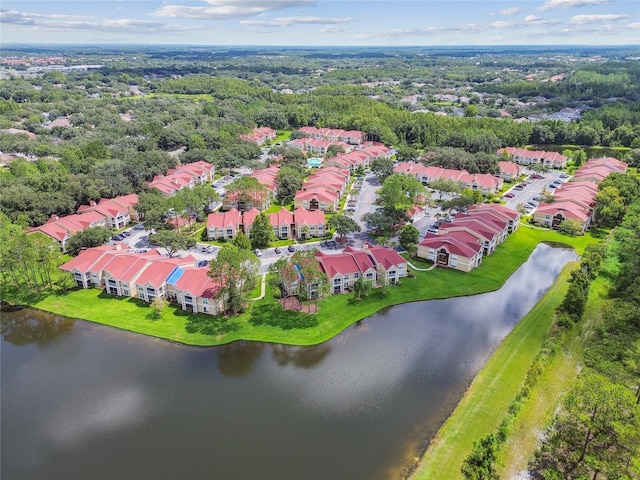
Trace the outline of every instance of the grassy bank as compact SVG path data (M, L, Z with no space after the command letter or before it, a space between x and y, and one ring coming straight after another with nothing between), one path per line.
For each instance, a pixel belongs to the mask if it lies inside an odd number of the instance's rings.
M249 311L239 316L227 319L200 314L190 315L174 307L168 307L159 319L151 319L149 306L136 299L111 297L98 289L78 290L62 295L47 294L27 295L23 292L2 292L2 298L10 302L24 304L69 317L88 320L140 333L193 345L218 345L237 340L251 340L300 345L312 345L328 340L355 322L389 306L415 301L476 294L499 289L507 279L529 256L537 244L544 241L569 244L580 254L587 244L597 240L589 236L571 238L552 231L529 228L523 225L477 269L467 274L451 270L437 269L428 272L416 271L412 278L403 279L402 285L373 290L368 297L356 302L352 295L338 295L321 300L317 315L309 315L282 309L268 289L263 299L251 303ZM416 266L427 266L419 259L415 259Z
M527 468L528 462L532 459L538 444L539 435L552 420L561 397L571 388L577 376L585 338L589 337L600 323L600 312L608 300L609 280L605 277L599 277L591 285L588 300L582 323L568 332L562 348L547 367L535 387L531 389L529 400L524 406L513 425L513 429L501 452L499 472L499 478L514 478L517 473Z
M462 478L460 467L473 448L473 442L487 434L495 431L523 383L527 372L538 352L543 341L553 322L555 308L563 299L568 286L567 281L571 270L578 264L574 262L565 267L554 284L537 304L518 324L502 343L476 377L453 413L446 421L427 450L413 476L416 479L453 479Z

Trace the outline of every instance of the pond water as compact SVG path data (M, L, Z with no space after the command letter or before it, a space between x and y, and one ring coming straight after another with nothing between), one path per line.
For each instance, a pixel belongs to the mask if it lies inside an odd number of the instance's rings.
M469 297L407 304L387 309L352 326L331 341L310 348L246 342L211 348L188 347L82 321L77 321L29 309L2 313L1 368L1 476L3 480L51 479L304 479L352 479L401 478L458 402L473 377L510 330L551 285L565 263L576 258L571 251L540 245L500 291Z

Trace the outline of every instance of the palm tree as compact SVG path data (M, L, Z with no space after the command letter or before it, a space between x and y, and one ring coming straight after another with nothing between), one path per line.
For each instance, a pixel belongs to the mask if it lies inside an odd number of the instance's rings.
M370 288L370 282L365 281L363 277L360 277L354 282L353 287L354 293L356 297L356 300L361 300L362 296L367 296Z

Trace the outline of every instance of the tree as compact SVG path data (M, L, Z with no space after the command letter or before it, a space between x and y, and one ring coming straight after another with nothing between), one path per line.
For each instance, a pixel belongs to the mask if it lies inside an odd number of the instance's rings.
M597 478L598 474L605 478L621 478L628 469L628 461L640 438L640 409L633 394L626 386L613 383L605 377L592 373L587 373L580 378L563 403L562 409L547 435L547 439L535 456L534 470L540 473L544 473L546 478L561 478L570 480L581 478Z
M239 210L244 210L246 205L254 205L258 204L262 201L267 199L269 194L267 187L259 182L257 178L253 177L246 176L237 178L227 186L227 193L236 192Z
M399 236L399 242L402 248L410 252L418 243L420 231L412 224L407 224L401 229Z
M82 249L100 246L104 244L108 241L112 234L110 229L105 227L93 227L76 233L72 235L66 243L66 250L70 255L75 256L79 254Z
M150 236L149 241L162 247L165 248L169 257L173 257L180 250L187 250L195 246L196 243L194 239L187 235L176 231L168 230L159 230L158 232Z
M345 153L344 148L341 146L336 144L332 144L327 148L326 157L331 157L336 156L340 153Z
M362 220L366 223L367 227L380 233L386 233L391 232L395 224L394 219L385 214L382 210L369 213L362 215Z
M367 296L372 285L361 276L354 282L353 287L354 293L356 300L361 300L362 296Z
M257 283L256 277L260 263L258 259L251 251L238 249L235 245L226 245L220 249L216 258L211 262L208 274L220 287L219 292L224 306L224 310L230 314L235 315L245 310L248 302L248 295L255 287Z
M422 184L416 177L409 175L394 173L385 180L382 187L378 192L379 201L382 205L405 211L410 207L417 202L419 196L426 196L427 192L425 188Z
M300 169L290 166L283 166L278 172L276 180L277 180L277 199L280 203L282 205L293 200L297 191L300 190L304 181L304 174Z
M612 186L606 186L600 190L596 197L596 204L594 211L595 220L598 225L608 228L612 228L620 223L625 213L624 199L621 197L617 188Z
M396 159L400 162L407 162L414 161L418 159L420 155L419 151L415 148L410 146L402 146L397 149ZM386 160L388 159L383 159Z
M444 193L457 193L461 191L460 185L452 179L446 178L438 178L429 182L429 187L435 190L439 191L440 199L441 201Z
M251 242L247 236L241 231L236 234L232 241L232 244L242 250L250 250L252 246Z
M461 468L461 472L466 480L489 480L498 478L495 466L499 444L498 438L493 434L489 434L479 440L474 441L474 446L472 451L464 461Z
M255 218L250 231L251 246L255 249L268 248L271 242L275 237L273 229L268 216L265 212L261 212Z
M168 302L164 297L160 296L156 296L151 302L150 306L151 310L151 318L155 319L159 319L162 315L162 313L167 306Z
M564 219L558 227L559 231L568 235L572 236L576 236L584 234L583 228L583 224L579 220L569 219Z
M357 222L351 218L345 215L336 215L327 220L327 227L334 230L339 236L344 237L350 234L356 232L360 232L361 229Z
M382 158L377 158L372 162L370 167L372 172L377 175L379 182L382 183L390 176L393 174L394 163L391 158L387 158L381 157Z

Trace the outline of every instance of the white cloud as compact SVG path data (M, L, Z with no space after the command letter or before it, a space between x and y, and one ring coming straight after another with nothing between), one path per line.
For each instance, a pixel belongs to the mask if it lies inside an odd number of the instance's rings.
M311 5L315 4L318 0L207 0L203 6L191 6L171 4L166 4L150 14L153 16L159 17L182 18L205 19L216 19L246 17L261 15L267 12Z
M349 23L355 20L351 17L325 17L303 16L295 16L291 17L279 17L269 21L255 20L243 20L239 23L245 25L263 27L285 27L300 24L332 24Z
M541 11L557 8L573 8L594 5L598 5L608 3L613 0L548 0L538 9Z
M0 15L0 22L5 25L11 24L31 27L35 30L46 31L82 31L122 33L132 33L136 34L141 32L154 33L176 33L193 30L193 26L182 26L128 19L98 19L86 17L58 15L45 15L5 10L1 10Z
M628 25L627 24L627 28L632 29L640 29L640 22L635 22Z
M512 7L510 8L506 8L502 10L499 12L500 14L509 16L511 15L515 15L521 12L521 9L518 7Z
M629 16L625 14L593 14L591 15L575 15L570 19L569 23L573 25L580 25L592 23L605 22L623 20Z
M343 32L347 30L345 27L337 26L325 26L318 31L321 33L339 33Z

